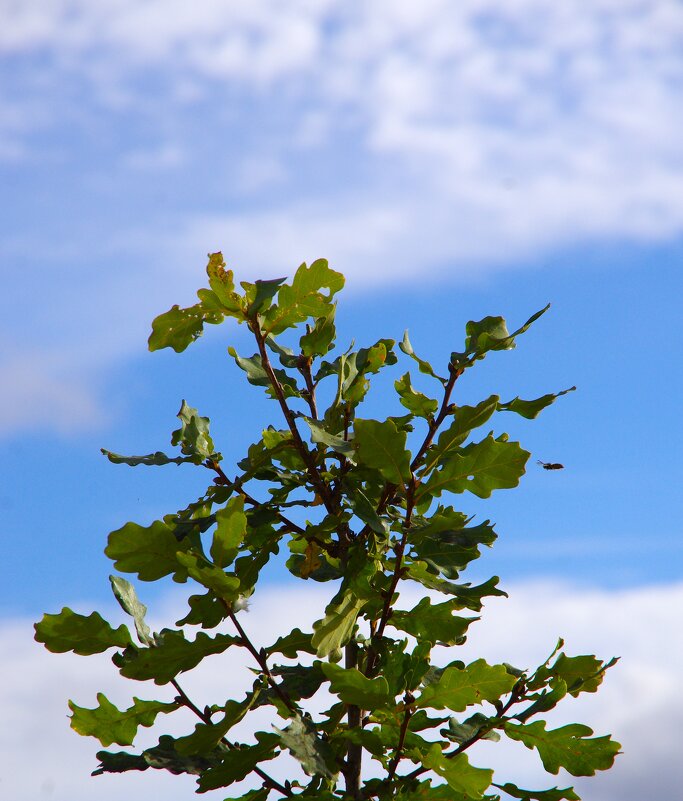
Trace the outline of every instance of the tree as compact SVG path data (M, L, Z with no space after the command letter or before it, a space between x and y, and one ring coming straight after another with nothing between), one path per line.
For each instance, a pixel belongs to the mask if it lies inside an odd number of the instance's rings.
M596 691L615 659L605 663L593 656L567 656L561 639L546 661L532 673L478 659L466 665L456 654L486 597L505 595L495 577L478 586L458 581L463 570L497 539L490 521L475 522L448 503L450 496L468 492L485 499L496 489L517 487L530 454L505 434L473 436L499 412L513 412L531 420L568 390L531 400L502 401L496 394L471 407L454 401L457 382L491 352L507 350L547 309L542 309L511 334L501 316L468 322L463 350L453 352L441 375L414 351L406 332L398 348L438 392L434 399L415 388L409 370L393 384L405 413L372 420L357 415L374 375L399 360L391 339L329 357L335 342L335 297L345 280L323 260L300 266L290 284L283 279L241 283L239 292L220 252L208 261L209 288L198 290L198 304L182 309L176 306L154 320L148 347L182 351L202 334L203 327L232 317L251 331L258 351L249 358L228 350L249 383L263 389L279 408L284 423L268 425L233 472L227 472L209 431L209 420L183 401L171 440L177 455L122 456L103 450L112 463L132 465L193 465L209 472L212 480L203 497L147 526L129 523L110 534L105 552L118 571L152 583L169 577L199 588L188 599L189 612L171 628L152 633L133 585L120 576L111 576L112 591L134 624L136 639L125 625L114 628L95 612L86 617L66 608L36 624L36 639L52 651L88 655L115 649L112 661L125 678L172 686L174 698L164 701L134 699L130 708L119 710L101 693L94 709L70 703L72 729L109 745L131 746L138 728L185 707L198 718L195 728L182 737L160 736L158 744L139 753L102 750L95 774L153 768L198 775L198 793L248 781L237 791L243 801L287 798L445 800L512 798L545 801L579 798L572 788L530 790L493 780L493 771L470 763L478 742L505 736L537 751L547 772L589 776L612 765L620 744L578 723L551 729L541 717L566 696ZM290 552L286 568L301 581L331 582L330 602L310 633L294 628L263 648L243 617L244 602L254 594L262 567L285 546ZM184 690L179 676L226 649L243 649L250 655L257 678L247 696L200 709ZM256 709L269 707L277 724L242 743L231 737L231 729ZM283 751L297 759L308 778L277 780L267 765ZM422 587L425 595L413 609L399 609L399 592L408 583ZM307 700L325 689L333 696L329 710L315 716L306 710ZM453 646L455 659L443 667L429 659L435 645ZM372 779L363 777L364 753L378 764ZM323 411L318 403L327 386L329 402Z

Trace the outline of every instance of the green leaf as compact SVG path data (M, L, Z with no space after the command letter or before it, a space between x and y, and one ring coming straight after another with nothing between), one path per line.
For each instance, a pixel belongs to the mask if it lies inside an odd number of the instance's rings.
M278 292L286 278L278 278L280 279L262 280L256 280L252 286L243 282L241 286L250 288L253 286L254 290L253 299L247 310L247 315L252 318L255 314L263 312L270 307L272 299Z
M400 432L391 420L383 421L356 419L354 423L354 441L358 463L364 466L377 469L386 480L397 485L402 485L410 479L410 453L406 448L406 432Z
M448 578L457 578L460 572L472 561L480 556L479 544L491 545L496 540L496 535L489 521L470 527L451 527L446 517L443 526L439 525L440 516L437 512L426 525L417 527L411 531L411 547L414 558L422 560Z
M207 754L215 749L229 730L246 716L247 712L253 707L256 696L251 695L241 702L228 700L223 708L224 715L221 720L211 723L198 723L195 727L195 731L191 734L180 738L175 741L175 748L178 753L183 756Z
M534 715L553 709L567 694L567 685L565 681L557 676L553 676L550 681L549 688L542 692L530 697L536 699L533 704L521 711L516 713L513 717L520 722L524 722Z
M584 692L592 693L596 692L602 682L606 670L613 666L618 661L615 657L606 664L592 655L586 655L574 657L568 657L563 652L549 670L550 674L558 676L565 681L569 693L575 697Z
M503 665L490 666L481 658L463 669L453 666L446 668L437 681L426 686L417 700L417 706L438 709L447 708L455 712L463 712L468 706L486 701L494 702L510 692L516 681Z
M223 314L217 310L207 308L202 302L188 308L181 309L178 305L174 305L170 310L156 317L152 324L152 332L148 341L149 350L154 351L168 347L177 352L181 352L202 335L204 323L219 324L223 318Z
M191 457L187 456L171 458L162 452L158 451L154 453L140 456L123 456L101 448L101 452L114 464L126 464L130 466L137 466L141 465L150 466L160 466L168 464L174 464L178 465L196 461Z
M392 706L394 702L394 697L391 693L386 679L382 676L371 679L365 677L360 671L355 668L346 669L331 663L321 663L321 668L326 677L330 680L330 691L340 697L345 703L355 705L367 710L375 710L379 708Z
M539 318L548 310L551 304L548 305L530 317L528 321L511 335L508 332L505 320L501 317L487 317L479 321L471 321L467 323L466 328L467 335L465 345L467 354L474 354L475 359L483 358L488 351L509 350L515 347L515 338L523 333Z
M498 395L493 395L474 406L465 406L457 407L454 412L455 419L451 426L440 434L436 444L431 447L426 455L423 473L427 473L437 464L460 446L474 429L484 424L493 414L497 408L499 399Z
M297 715L287 727L283 729L273 728L279 736L282 743L298 761L307 775L312 776L321 776L327 779L334 779L339 771L334 762L334 755L329 745L319 738L312 726Z
M218 763L218 756L214 754L206 756L185 756L178 753L175 747L175 740L167 735L161 735L158 745L143 752L143 757L150 767L157 769L164 769L174 774L187 773L193 775L200 775L210 767Z
M350 460L352 464L355 464L354 455L354 443L344 440L343 436L333 434L327 431L320 422L308 417L303 418L308 425L311 431L311 439L314 443L326 445L336 452L345 456Z
M190 612L183 618L175 622L177 626L190 625L201 625L202 628L207 629L214 628L222 622L228 615L228 611L220 598L210 591L200 595L191 595L188 599L188 604L190 607Z
M327 317L331 309L331 298L344 286L344 276L330 269L326 260L318 259L309 267L304 263L297 270L291 285L285 285L280 288L277 305L272 307L266 315L262 330L272 334L277 334L304 321L310 317L318 318ZM321 292L325 287L330 291L326 295Z
M433 472L428 481L419 488L416 494L418 502L425 496L439 496L443 490L457 494L467 490L481 498L488 498L494 489L513 488L519 484L519 479L525 472L525 466L530 454L521 448L519 443L496 440L491 434L479 443L472 443L451 456L446 460L442 468Z
M228 347L228 352L233 358L238 366L246 372L248 382L255 386L264 387L268 396L272 398L276 397L268 375L264 368L259 354L255 354L250 357L241 357L237 352L234 347ZM294 379L283 370L274 369L274 373L282 387L285 398L296 397L301 397L301 393Z
M378 515L375 507L364 493L360 489L349 490L347 499L354 513L362 522L366 524L376 533L384 537L389 536L389 526L388 521Z
M407 355L416 361L419 367L420 372L431 376L439 380L442 384L446 384L446 380L435 373L430 363L418 357L414 351L408 335L408 330L406 330L402 342L399 344L399 348Z
M181 427L173 432L171 441L172 445L180 445L183 453L194 458L197 464L214 455L214 444L209 433L209 418L199 416L197 409L191 407L183 400L177 416L181 422Z
M176 556L179 563L186 569L189 576L227 602L233 602L239 597L241 588L240 579L233 575L229 575L221 568L206 560L203 556L193 553L178 552Z
M150 645L153 641L150 630L144 619L147 611L147 607L139 601L135 589L132 584L123 578L112 575L109 577L113 592L124 611L133 617L138 637L141 643L145 645ZM108 745L108 743L103 743L103 745Z
M535 419L543 409L552 404L558 398L571 392L577 390L574 386L555 394L547 394L533 400L521 400L518 396L505 403L498 403L497 409L503 411L510 411L518 414L527 419Z
M221 762L203 773L199 780L199 792L204 792L228 786L243 779L263 762L273 759L279 754L278 746L280 741L278 735L261 732L257 732L255 736L258 742L255 746L242 745L224 753Z
M493 770L482 769L471 766L465 754L459 754L453 757L449 758L441 752L441 747L436 742L422 759L423 765L445 779L451 788L457 792L462 793L466 798L481 799L485 790L491 785Z
M195 667L207 656L221 653L233 645L241 645L241 639L220 633L213 637L199 631L194 641L185 639L182 631L164 629L156 638L156 645L142 649L129 643L124 651L113 656L112 660L124 677L141 681L153 679L155 683L161 685L169 682L179 674Z
M358 615L365 602L349 591L336 595L326 608L324 618L313 624L314 631L311 643L316 650L317 657L323 658L339 649L348 642L351 637Z
M34 625L36 641L44 644L47 649L54 653L62 653L70 651L80 655L89 655L101 653L113 647L125 647L133 642L130 633L126 625L120 625L115 631L96 611L87 617L76 613L65 606L59 614L45 614L40 622Z
M273 645L266 649L267 656L276 653L281 653L288 658L293 659L297 658L299 652L315 654L316 650L312 644L312 634L302 632L299 628L295 628L288 634L278 639Z
M563 789L553 788L546 790L524 790L511 783L500 785L493 783L495 787L502 790L509 795L522 801L564 801L581 801L580 797L575 793L572 787Z
M247 793L238 797L227 798L223 801L267 801L270 791L269 789L264 787L260 789L246 791Z
M242 298L235 290L233 276L233 271L225 269L225 262L221 252L209 254L209 261L206 268L210 287L225 313L243 321L245 316L242 310Z
M99 751L96 755L100 763L99 767L92 772L92 776L101 775L105 773L120 773L133 770L142 771L147 770L150 766L143 755L131 754L127 752L115 752Z
M244 512L244 499L241 495L233 498L228 502L227 506L216 513L217 528L214 534L211 549L211 556L215 564L220 568L224 568L231 564L236 557L247 530L247 518Z
M175 581L184 582L187 578L187 571L177 558L178 553L191 548L193 543L189 536L179 542L170 526L162 521L156 521L146 528L131 521L109 535L105 554L114 561L114 566L118 571L126 573L136 573L141 581L153 581L172 574Z
M401 404L411 412L416 415L428 420L432 418L438 407L438 401L427 397L422 393L415 390L412 385L410 373L406 372L399 380L395 381L394 386L400 397Z
M481 599L485 597L500 596L507 597L507 594L496 586L499 579L496 575L481 585L473 586L469 583L455 584L429 572L426 562L411 562L407 564L405 578L419 582L425 587L455 597L453 609L470 609L474 611L480 611L482 607Z
M582 724L570 724L554 730L545 731L546 721L536 721L530 724L518 725L507 722L505 726L505 732L511 739L520 741L529 749L537 748L546 771L556 775L562 767L575 776L593 776L596 770L604 770L611 767L621 746L607 736L588 739L593 733L592 729Z
M500 734L491 728L491 719L480 713L476 713L462 723L458 722L456 718L451 717L449 721L448 729L443 729L439 731L444 737L460 745L475 738L482 740L487 740L496 742L500 740ZM485 735L480 733L485 730Z
M425 641L434 644L439 643L449 645L455 645L462 642L466 631L471 622L478 618L461 618L453 615L453 610L459 607L457 600L449 600L433 606L430 599L426 596L410 611L394 611L389 620L389 624L416 637L420 641Z
M157 701L143 701L133 697L133 706L123 711L114 706L102 693L97 693L98 706L93 709L81 708L69 700L69 706L72 712L71 721L71 728L81 735L96 737L105 748L113 743L121 745L132 745L139 726L151 727L159 713L169 713L179 708L179 703L164 703Z
M311 328L307 326L307 333L301 336L299 342L302 354L307 357L323 356L331 350L336 336L335 317L335 309L333 305L326 316L317 318L313 327Z

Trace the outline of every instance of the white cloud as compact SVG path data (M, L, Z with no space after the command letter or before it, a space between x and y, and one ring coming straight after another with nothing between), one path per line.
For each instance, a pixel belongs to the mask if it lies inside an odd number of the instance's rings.
M160 72L185 85L201 85L210 96L222 83L241 94L255 91L264 103L285 96L287 108L276 134L280 151L316 141L335 157L342 136L351 136L375 181L362 174L346 176L345 188L311 199L321 227L340 237L339 204L377 210L377 215L400 217L404 237L432 243L422 254L422 269L435 269L444 262L501 261L595 237L663 238L683 231L680 132L683 128L683 107L677 101L683 81L683 7L674 2L603 0L588 7L577 0L561 4L479 2L379 3L353 6L334 2L281 4L264 0L245 6L208 1L193 9L180 2L43 3L38 1L4 4L0 14L0 53L44 53L53 58L60 81L68 81L75 70L91 79L104 100L123 92L129 102L146 103L145 91L136 87L136 76ZM302 197L294 197L272 211L302 244L308 242L307 229L299 224ZM389 264L404 250L402 241L384 241L381 257ZM363 234L383 236L370 226L353 228L350 235L362 242ZM249 157L269 163L267 151ZM258 227L263 213L257 210L252 223ZM241 221L226 215L227 227ZM167 144L161 150L172 153L175 145Z
M61 435L69 435L90 430L101 426L106 420L103 404L92 387L92 375L89 381L85 381L79 371L69 374L60 363L59 355L55 353L29 351L25 352L16 351L10 356L0 359L0 372L3 377L3 396L5 404L5 413L0 420L0 436L14 436L27 429L39 430L50 429Z
M547 777L536 766L535 756L517 745L487 744L471 756L473 763L497 767L499 778L532 782L535 787L573 784L592 801L640 801L644 798L675 798L683 776L676 750L683 705L678 690L683 644L677 635L679 611L683 602L683 584L611 592L540 583L509 587L510 599L492 599L458 656L467 659L483 656L491 662L508 661L525 668L543 661L561 633L569 654L593 653L602 658L622 656L597 694L566 701L548 719L554 726L577 720L588 724L599 734L610 732L622 743L624 751L612 771L584 780L565 776ZM5 722L0 737L0 747L12 771L3 772L1 787L6 797L18 801L48 798L58 801L89 800L94 790L102 801L120 797L122 792L132 799L147 797L151 791L172 801L189 796L194 781L174 778L160 772L89 779L98 743L79 738L67 729L66 697L84 706L94 705L96 691L103 690L119 706L128 703L131 696L171 698L169 689L117 681L107 656L85 658L45 653L32 642L29 621L7 621L0 626L5 681L0 685L0 698ZM292 590L270 586L263 590L242 622L258 645L267 644L291 625L308 628L325 604L325 587L307 587L295 596ZM190 675L181 681L200 704L214 702L246 688L253 678L242 667L247 663L241 653L237 661L231 654L207 659L196 677ZM160 627L176 619L179 605L176 595L161 606L154 622ZM189 717L171 729L176 733L192 729ZM287 777L288 766L271 764L274 774ZM144 742L155 742L152 733L144 731Z
M673 0L599 0L595 3L480 0L348 4L333 0L237 4L211 0L190 6L181 0L101 0L12 0L0 4L0 53L15 77L0 102L0 159L45 167L49 145L31 138L37 132L58 131L59 159L78 164L79 152L70 152L66 126L92 137L103 115L119 150L110 166L98 165L88 176L94 200L85 217L97 214L97 198L116 191L112 175L123 164L131 181L117 203L124 210L130 196L147 197L151 170L155 180L172 175L134 222L124 219L105 237L82 231L71 245L82 261L95 243L109 254L125 240L126 256L107 280L119 288L112 293L79 286L75 306L92 290L106 322L113 297L139 295L142 253L164 261L166 285L185 271L197 276L197 255L220 248L241 274L279 273L323 255L350 276L350 287L390 281L408 286L416 275L462 281L533 260L564 247L608 240L658 242L683 234L683 158L680 144L683 127L683 6ZM146 120L144 141L129 141L122 129L132 120ZM89 336L107 347L111 326L95 321ZM128 315L134 326L148 323L148 312L139 301ZM34 229L11 231L30 250L39 236ZM49 243L51 258L70 235L64 228ZM207 174L207 191L196 191L195 173Z

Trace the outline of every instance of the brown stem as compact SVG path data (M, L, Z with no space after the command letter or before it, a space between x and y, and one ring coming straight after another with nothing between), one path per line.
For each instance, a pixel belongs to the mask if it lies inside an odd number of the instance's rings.
M362 758L362 744L349 743L347 750L347 757L344 770L346 793L353 799L361 799L360 789ZM345 648L345 667L348 669L357 667L358 661L358 644L352 639ZM362 711L357 705L347 705L347 719L349 729L360 729L361 725Z
M438 429L451 411L451 405L450 398L457 380L463 372L463 368L456 368L451 364L449 367L449 378L445 387L443 400L437 416L430 421L427 434L421 446L411 464L411 471L416 470L430 445Z
M414 494L416 487L415 479L411 476L407 497L407 506L404 520L403 533L401 539L395 549L395 564L390 586L386 592L382 611L373 640L374 643L381 638L392 612L391 605L392 599L401 576L403 557L410 529L414 502ZM375 647L371 644L368 650L368 656L366 664L365 675L370 677L375 669L378 655Z
M294 443L306 466L309 478L318 495L323 502L328 512L335 513L335 507L329 488L320 476L313 457L307 446L303 441L296 425L294 416L286 401L282 387L274 372L266 349L265 338L261 332L258 320L256 319L250 323L257 342L263 368L266 372L293 438Z
M178 699L185 707L189 709L207 725L212 725L211 719L210 715L202 711L194 704L181 687L175 678L170 682L178 694ZM253 770L269 788L279 792L286 797L291 797L294 795L291 790L274 779L256 765ZM225 737L221 737L220 742L232 751L238 747Z
M388 783L392 781L399 763L401 759L406 736L408 729L410 719L413 713L412 703L415 701L414 696L408 690L404 696L404 702L405 706L404 715L400 731L396 752L390 763L386 780Z
M268 683L276 694L289 710L297 715L298 712L297 707L277 683L269 669L264 651L259 651L253 644L249 638L234 612L230 603L221 598L221 600L233 624L237 630L243 644L252 655L258 664Z
M490 728L482 728L471 738L465 741L452 751L444 755L446 759L451 759L470 748L473 745L480 740L490 731L495 728L501 728L506 721L502 720L499 724ZM497 716L501 720L512 706L520 701L519 690L514 686L510 697L506 703L500 710ZM413 780L429 770L423 766L416 769L410 773L399 778L409 781Z
M312 378L311 371L311 357L307 357L302 354L299 358L298 369L304 379L306 386L306 400L309 406L312 418L318 420L318 415L315 391L315 385Z

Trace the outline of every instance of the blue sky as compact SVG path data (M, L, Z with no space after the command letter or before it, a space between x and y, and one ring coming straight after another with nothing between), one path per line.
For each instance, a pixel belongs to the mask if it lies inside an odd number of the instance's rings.
M110 605L105 534L130 519L146 523L201 494L203 477L188 469L136 470L107 464L99 447L132 454L166 448L182 397L213 419L215 438L230 463L278 412L244 384L224 348L250 349L243 331L229 326L211 332L184 354L146 352L150 320L173 303L189 304L203 280L207 252L220 249L242 280L280 276L321 256L348 276L338 312L340 340L400 337L407 326L416 349L437 364L462 343L465 321L499 313L515 326L550 301L553 308L507 353L488 359L461 388L463 403L497 392L505 399L579 387L530 423L500 414L498 424L541 459L563 462L567 469L553 474L532 466L520 489L485 502L463 498L463 510L495 519L501 539L473 576L496 573L512 586L553 588L576 600L596 591L610 610L625 593L677 598L682 577L679 435L683 232L683 6L666 0L601 0L595 3L473 2L372 3L307 2L105 2L25 0L0 4L0 362L4 406L0 427L0 508L12 569L0 588L0 624L7 633L66 603L88 607ZM626 798L632 782L617 777L597 801ZM147 602L168 603L167 588L145 587ZM672 647L670 631L660 629L662 654ZM676 786L672 767L659 781ZM636 649L633 665L650 665Z

